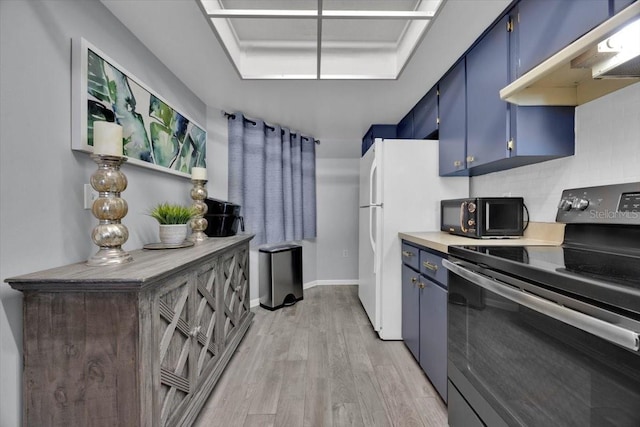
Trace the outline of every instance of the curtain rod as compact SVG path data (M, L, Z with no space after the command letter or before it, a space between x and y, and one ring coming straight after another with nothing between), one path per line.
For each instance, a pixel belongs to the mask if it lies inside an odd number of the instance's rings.
M235 118L235 114L233 113L229 113L223 110L221 110L222 115L228 118ZM244 117L244 121L248 122L256 126L256 122L248 118ZM276 130L274 126L270 125L265 122L265 127L269 128L267 129ZM318 145L320 145L320 140L314 138L314 142ZM307 136L300 135L302 139L303 138L310 139L310 137L305 137ZM298 134L295 132L291 132L291 134L296 135Z

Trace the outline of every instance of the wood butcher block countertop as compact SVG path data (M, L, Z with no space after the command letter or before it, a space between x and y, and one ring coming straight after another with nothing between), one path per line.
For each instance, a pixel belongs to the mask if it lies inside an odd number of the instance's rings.
M179 249L150 250L144 249L129 251L133 258L132 262L124 264L109 266L88 266L84 261L77 263L10 278L4 279L15 289L22 291L35 291L44 290L50 292L77 290L78 291L108 291L139 290L175 272L188 269L191 265L206 257L211 256L245 243L254 237L250 234L239 234L231 237L215 238L210 238L193 246Z
M440 231L426 232L400 232L399 235L401 239L444 253L448 253L448 246L474 245L493 246L513 246L532 245L557 246L562 243L564 235L564 224L551 223L531 222L522 238L510 239L476 239L459 236Z

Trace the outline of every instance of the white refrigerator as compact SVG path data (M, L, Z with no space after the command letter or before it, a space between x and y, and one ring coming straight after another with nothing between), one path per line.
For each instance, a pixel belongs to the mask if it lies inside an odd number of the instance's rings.
M438 176L438 141L428 140L407 140L377 139L362 158L360 167L359 252L359 298L375 330L383 340L402 340L401 327L402 310L401 301L401 242L398 232L440 231L440 200L467 197L469 193L469 180L465 177L451 177L443 178Z

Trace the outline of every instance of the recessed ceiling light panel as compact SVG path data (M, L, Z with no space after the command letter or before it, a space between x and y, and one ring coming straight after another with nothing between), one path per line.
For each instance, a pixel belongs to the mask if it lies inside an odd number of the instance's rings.
M313 0L198 0L203 13L241 78L246 79L396 79L406 64L442 5L440 0Z

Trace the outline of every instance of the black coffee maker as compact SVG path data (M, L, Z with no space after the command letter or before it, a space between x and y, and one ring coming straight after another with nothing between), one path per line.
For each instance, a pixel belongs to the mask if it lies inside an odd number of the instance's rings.
M211 198L205 198L208 210L204 217L208 222L205 234L210 237L224 237L236 235L239 224L244 232L244 225L243 218L240 214L241 206L233 203Z

